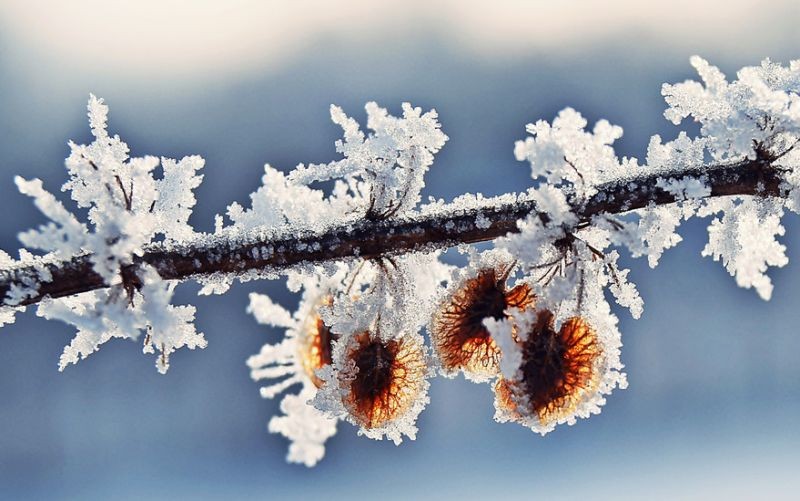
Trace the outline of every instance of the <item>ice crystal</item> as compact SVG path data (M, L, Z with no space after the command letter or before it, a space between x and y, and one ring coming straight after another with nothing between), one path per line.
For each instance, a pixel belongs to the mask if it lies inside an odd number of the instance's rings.
M147 268L142 275L146 285L132 297L132 305L113 296L117 289L112 289L110 294L106 291L94 291L56 300L46 299L39 304L37 315L49 319L56 319L77 327L77 335L64 350L59 361L59 370L63 370L67 365L76 363L98 350L99 346L113 338L137 339L141 332L146 332L143 353L159 352L155 362L159 372L166 373L169 367L169 356L177 349L185 346L191 349L206 347L207 343L202 333L196 332L193 322L196 309L192 306L174 306L169 304L176 284L162 281L152 268Z
M0 307L0 327L10 324L14 323L16 318L15 316L18 310L16 308L4 307Z
M800 136L800 64L793 62L788 68L766 61L759 67L741 69L735 82L729 83L720 71L696 56L691 60L703 81L664 86L663 93L669 106L664 116L678 124L689 115L701 124L701 136L694 138L681 131L675 140L664 143L658 135L652 137L647 154L647 165L640 167L632 160L618 161L610 145L622 132L600 121L592 134L585 131L586 121L571 109L564 110L551 124L541 121L529 126L530 137L515 146L517 159L530 161L533 179L543 178L549 183L533 191L538 212L517 223L520 231L497 242L509 252L530 276L537 299L537 308L550 308L554 313L555 325L581 317L598 335L604 355L602 382L594 396L578 405L576 413L568 413L552 422L525 418L507 409L520 385L498 383L498 420L518 420L544 434L559 422L568 422L598 410L604 393L625 383L618 357L619 333L603 291L608 290L620 305L629 308L634 317L641 315L643 303L633 284L627 280L628 271L618 268L619 253L612 247L626 247L633 256L646 255L651 266L656 266L662 253L682 240L676 231L683 219L722 213L709 225L709 242L702 253L722 262L741 287L754 287L762 298L769 299L773 286L765 273L768 267L786 265L785 247L775 240L785 232L780 222L785 207L797 211L800 158L794 150ZM573 212L605 178L604 172L613 172L620 190L636 189L638 172L664 173L655 186L676 200L670 207L653 203L625 218L609 214L593 214L588 224L578 221ZM749 160L783 168L787 199L732 196L710 201L705 169L722 162L741 162ZM519 344L526 341L521 329L524 319L485 321L503 350L502 372L505 381L522 380L511 372L523 362Z
M683 130L675 140L664 143L659 135L652 136L647 149L647 168L651 170L670 172L680 171L692 167L698 167L703 165L704 161L705 150L707 143L705 139L701 138L692 139ZM687 177L687 182L692 179Z
M785 207L795 211L799 177L797 173L800 162L794 150L800 136L800 62L794 60L787 68L765 59L759 67L746 67L739 71L735 81L729 83L722 72L696 55L691 61L704 83L689 81L674 85L665 84L662 91L669 106L664 115L676 124L690 116L701 125L701 137L696 139L691 161L697 164L703 153L697 150L701 145L714 160L737 161L744 159L767 161L785 170L785 189L789 192L786 200L772 199L756 200L744 197L731 197L708 202L699 209L699 214L706 216L722 212L722 216L714 219L709 227L709 241L702 254L722 262L740 286L755 289L763 299L770 299L773 285L765 273L769 266L784 266L787 262L785 247L774 238L785 233L780 221ZM682 189L689 196L706 196L704 190L687 186Z
M319 372L324 383L314 400L314 405L330 415L342 418L359 427L358 433L373 439L389 438L398 446L403 440L404 435L414 441L417 432L416 419L429 401L428 392L429 384L428 379L432 374L423 338L419 334L407 332L386 333L376 329L369 331L344 334L335 344L332 364Z
M280 416L275 416L269 421L268 430L273 433L280 433L291 441L286 458L288 462L303 464L308 467L312 467L324 457L325 451L324 443L336 433L336 420L326 417L307 402L314 396L315 390L305 385L299 394L287 394L281 402L280 408L284 415Z
M426 322L438 297L450 275L450 268L440 263L436 254L411 254L373 262L344 262L332 276L323 267L301 267L302 272L289 274L289 287L304 289L304 299L298 312L291 316L263 296L252 296L250 309L260 321L288 328L286 338L279 345L265 345L260 354L249 360L254 379L284 377L261 391L264 396L271 397L294 383L303 383L302 394L314 399L315 405L332 417L346 419L360 427L360 432L374 438L386 436L399 443L403 434L413 436L416 417L427 400L428 355L417 332ZM236 204L229 206L228 215L233 224L225 227L219 217L216 233L223 235L263 228L275 234L300 228L320 232L329 227L363 218L382 219L408 213L417 205L425 173L447 138L441 131L435 111L425 113L404 103L402 118L393 117L373 102L367 108L369 135L363 133L356 122L335 106L331 106L331 118L343 128L344 138L336 143L336 150L345 158L326 164L300 165L287 176L267 165L262 187L251 195L251 208L245 209ZM345 387L352 367L342 365L346 345L363 332L372 332L371 338L385 348L420 355L414 365L423 369L413 386L407 403L387 414L376 407L380 420L368 419L346 394ZM314 365L312 373L302 361L309 330L307 323L312 308L317 322L330 332L331 361ZM281 418L282 425L269 427L294 439L304 435L303 429L326 429L313 423L307 427L298 420L319 416L316 410L301 410L300 404L292 397L292 415ZM308 185L316 182L334 180L333 190L327 194ZM205 290L224 290L226 284L213 281L206 284ZM303 457L303 446L297 445L289 459ZM318 459L319 447L309 447L317 452L310 456ZM323 305L319 302L321 294L328 298Z
M729 83L721 71L697 55L691 58L692 65L698 72L703 82L689 81L675 85L665 84L661 90L669 106L665 113L666 117L677 125L684 119L690 116L702 125L701 132L708 150L715 160L739 159L745 157L752 159L756 157L755 145L772 146L778 135L787 134L797 137L800 130L800 62L794 60L787 69L766 59L759 67L746 67L739 71L737 80Z
M681 223L681 212L674 207L658 207L653 205L640 211L640 215L635 233L638 234L643 245L641 249L631 244L633 256L647 255L648 263L651 268L655 268L664 251L675 246L682 241L682 237L675 231Z
M260 323L286 328L286 335L278 344L265 344L260 353L248 359L252 378L273 380L260 391L265 398L271 398L295 384L301 384L300 398L289 393L280 406L286 415L274 418L270 423L270 431L281 433L292 441L287 459L311 466L322 457L324 441L335 433L336 419L346 419L360 427L359 432L373 438L388 437L399 444L403 435L414 437L416 417L427 402L428 354L417 331L426 321L451 272L451 267L440 263L437 254L407 255L380 267L370 263L339 265L331 275L321 267L309 269L307 273L289 273L290 288L303 288L303 298L297 311L293 315L264 296L253 293L248 310ZM358 334L369 329L382 332L380 339L398 344L397 360L406 362L404 368L410 376L412 366L419 371L410 388L396 383L399 393L392 395L406 403L391 411L374 411L384 419L365 422L356 418L356 407L346 407L343 383L349 380L353 367L343 361L348 343ZM329 332L324 348L316 338L322 325ZM319 359L319 349L325 349L329 359ZM314 406L307 402L313 399Z
M454 377L461 371L468 380L481 383L496 376L502 362L497 340L492 337L484 323L488 319L499 321L506 317L506 310L531 308L535 302L530 286L525 283L516 284L512 287L506 283L516 269L512 255L500 249L470 255L470 264L460 271L449 287L442 302L431 319L428 330L435 353L439 361L441 374L447 377Z
M251 195L251 209L245 209L237 203L229 205L227 214L234 224L227 228L245 231L260 228L267 228L274 233L299 226L308 226L322 228L339 219L345 210L334 210L332 201L324 198L324 192L294 182L284 174L269 165L265 165L262 186Z
M0 327L14 323L16 318L15 317L16 313L25 311L25 307L16 307L2 306L0 309ZM0 249L0 269L8 269L15 265L15 261L11 256ZM22 294L21 296L11 298L9 302L11 304L18 304L22 298Z
M716 261L721 261L740 287L754 288L762 299L769 300L772 294L773 285L765 273L769 266L784 267L788 262L785 252L785 246L777 242L774 237L784 235L785 229L780 223L783 213L782 204L770 201L757 201L749 199L738 202L729 200L716 204L706 209L705 213L724 212L722 217L713 219L709 227L709 241L702 252L703 256L710 256Z
M537 213L533 213L523 220L517 222L519 233L510 235L504 240L500 242L499 247L508 251L510 255L524 263L528 263L532 266L538 266L553 254L553 243L564 236L569 229L577 224L577 219L570 207L564 192L550 185L545 185L532 192L532 198L536 203ZM546 223L539 214L545 214L548 218Z
M546 218L532 217L520 223L520 233L509 236L497 243L519 261L521 269L526 272L537 298L537 311L553 311L555 326L574 318L582 318L591 328L601 349L591 368L597 378L590 388L570 400L569 410L556 413L553 418L511 412L505 403L509 402L511 387L507 386L512 381L523 381L523 376L518 372L523 363L519 343L526 343L522 328L536 324L532 310L525 315L521 312L511 317L516 324L517 338L509 340L509 323L486 322L498 340L502 350L501 366L504 379L496 384L498 395L496 419L501 422L517 421L542 434L549 432L559 423L573 424L576 418L598 413L605 402L604 396L617 387L624 388L627 382L620 359L621 336L617 326L617 317L613 314L603 292L608 289L619 304L629 309L636 319L642 314L643 302L634 285L627 280L628 270L621 269L617 263L619 253L608 249L611 242L610 234L616 228L606 229L599 227L577 228L574 217L563 199L548 189L540 206L556 212L544 212ZM518 403L511 407L517 409L525 408L524 397L519 397Z
M169 356L177 349L185 346L191 349L207 347L207 343L202 333L197 332L194 325L195 307L190 305L174 306L170 304L176 283L163 281L155 270L149 266L143 268L141 279L144 284L140 292L144 302L131 309L142 314L142 321L146 326L146 334L143 352L148 353L160 352L156 364L160 373L165 373L169 367Z
M399 445L404 435L412 439L416 436L416 419L427 403L428 378L432 375L432 363L419 330L427 323L451 275L451 267L438 262L438 253L406 255L378 265L365 262L357 271L365 290L350 288L350 293L335 295L331 308L323 311L323 319L339 337L334 346L331 365L320 371L320 377L324 382L314 401L315 406L333 416L345 419L359 427L359 433L374 439L388 438ZM364 353L384 353L381 364L369 367L362 362ZM374 380L378 386L366 390L361 379L374 372L382 375Z
M638 218L634 223L616 217L604 216L595 220L598 226L610 230L610 238L615 244L627 247L633 257L647 256L649 267L655 268L665 250L674 247L683 240L676 230L682 222L694 216L701 205L700 199L708 196L710 192L703 179L685 177L680 179L658 179L657 186L675 197L676 202L671 205L657 205L651 202L646 208L635 211Z
M515 315L516 336L512 337L507 323L486 323L501 342L505 364L502 377L495 384L495 419L499 422L515 421L543 435L551 431L559 424L574 424L576 420L599 412L605 401L604 395L617 386L624 388L626 384L625 376L618 371L622 368L618 358L619 343L617 332L600 332L584 317L571 317L556 325L553 313L547 310L529 310Z
M521 333L524 333L526 329L521 325L524 321L525 317L520 314L518 319L505 318L497 319L489 317L483 319L483 324L494 340L501 354L499 365L500 373L503 377L508 379L513 377L522 361L522 353L519 347L517 340L523 340L525 334L516 334L516 341L514 331L517 330ZM513 310L510 313L516 312L520 310Z

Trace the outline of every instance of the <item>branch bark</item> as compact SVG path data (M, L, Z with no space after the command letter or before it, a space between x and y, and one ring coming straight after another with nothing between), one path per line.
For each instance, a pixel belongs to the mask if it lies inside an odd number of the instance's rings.
M207 236L177 248L154 244L122 270L123 278L135 284L138 280L135 272L143 262L152 265L164 279L182 280L220 274L279 271L306 262L316 263L347 258L374 258L428 249L452 247L459 244L492 240L517 230L516 222L534 212L546 221L546 214L537 212L534 202L527 201L497 206L489 204L468 210L446 209L434 215L376 221L364 220L354 225L337 227L323 233L296 231L276 237L265 232L236 239ZM593 216L605 213L618 214L646 207L651 204L666 205L676 201L673 195L657 186L659 179L702 178L711 189L710 197L744 195L781 197L786 195L779 169L773 167L768 159L759 158L730 164L668 172L661 172L617 180L599 186L596 194L585 200L575 200L572 205L581 222L589 222ZM37 293L18 305L33 305L46 297L57 298L106 287L103 278L93 271L90 256L85 255L45 265L53 277L40 285ZM0 297L4 298L1 304L7 305L7 293L15 286L20 287L38 280L39 272L33 265L0 271ZM489 224L477 224L478 219Z

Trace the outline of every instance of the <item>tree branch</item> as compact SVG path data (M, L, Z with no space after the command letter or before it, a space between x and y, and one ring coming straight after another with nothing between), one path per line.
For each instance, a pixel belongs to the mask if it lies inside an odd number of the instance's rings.
M167 247L162 244L154 244L122 270L123 281L135 284L139 282L136 271L143 262L152 265L164 279L177 280L205 277L215 274L239 274L247 272L274 272L307 262L314 263L355 257L370 258L491 240L517 231L517 221L537 211L532 200L496 206L488 204L467 210L446 207L435 215L374 221L366 219L355 224L333 228L323 233L296 231L277 237L263 232L234 239L206 236L179 247ZM711 189L710 197L735 195L786 196L779 170L772 166L770 159L759 158L725 165L707 166L673 172L661 172L618 180L600 185L596 194L583 201L574 201L572 205L581 222L589 222L593 216L605 213L617 214L645 207L651 204L664 205L676 202L674 195L657 186L659 179L669 180L690 177L703 179ZM39 285L37 293L18 305L35 304L46 297L56 298L107 287L102 277L93 271L90 255L84 255L46 265L53 279ZM35 266L24 266L0 271L0 297L4 298L1 305L8 305L7 293L15 286L21 287L39 280L40 273ZM545 221L548 215L537 213Z

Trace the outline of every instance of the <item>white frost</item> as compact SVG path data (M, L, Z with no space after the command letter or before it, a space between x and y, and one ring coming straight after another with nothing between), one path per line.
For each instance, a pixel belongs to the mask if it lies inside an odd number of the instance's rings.
M710 256L716 261L721 261L729 273L735 277L738 285L745 288L754 288L762 299L769 300L772 294L773 286L770 279L765 273L769 266L783 267L788 263L785 246L776 241L776 236L782 236L786 229L779 223L784 212L779 202L763 201L759 202L751 199L746 199L738 202L731 200L725 200L708 209L707 213L722 211L723 217L713 219L709 227L709 241L702 252L702 256Z
M185 346L192 349L206 347L206 340L193 326L195 307L169 305L175 285L164 282L153 268L141 267L134 272L140 283L133 283L130 272L125 279L122 270L161 236L167 244L191 239L196 234L188 223L195 200L192 190L203 180L196 172L203 167L203 159L194 155L178 161L150 156L135 158L128 158L128 146L117 136L110 137L107 131L108 108L103 101L91 95L87 106L90 125L95 141L88 145L70 143L71 153L65 162L70 178L63 186L80 208L88 208L88 223L83 223L43 187L39 179L27 181L17 176L15 181L21 193L28 195L50 222L36 229L21 233L18 238L27 246L50 253L49 257L66 258L82 254L89 254L95 272L102 276L110 288L61 299L47 299L39 304L38 315L51 319L59 319L75 326L79 332L61 356L60 369L95 352L101 344L113 338L137 339L141 332L146 332L144 347L145 353L160 352L156 365L163 374L169 366L169 356L175 349ZM49 272L43 267L37 279L22 289L13 287L9 295L11 303L35 294L39 284L50 280ZM160 162L163 172L161 179L152 175Z

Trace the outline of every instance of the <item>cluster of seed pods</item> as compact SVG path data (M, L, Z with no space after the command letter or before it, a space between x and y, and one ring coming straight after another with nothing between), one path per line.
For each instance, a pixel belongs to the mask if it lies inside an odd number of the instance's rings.
M460 282L438 306L429 326L429 334L436 366L444 376L453 377L459 373L476 382L490 382L495 394L495 407L509 420L528 425L533 419L543 428L573 414L586 395L596 392L600 383L599 363L604 353L596 333L582 317L566 319L557 330L553 313L546 309L536 310L536 298L529 285L522 283L511 288L506 285L513 265L502 267L485 267ZM312 309L305 326L305 338L299 343L300 357L305 373L319 389L324 384L338 384L343 405L352 420L364 430L379 428L404 416L428 389L424 383L429 371L426 348L413 336L381 336L377 329L361 331L347 336L337 336L323 321L318 308L331 305L334 296L326 295ZM513 311L533 313L535 320L523 326L512 325L513 338L523 357L514 377L504 377L499 370L503 353L483 321L489 319L514 321ZM318 371L332 363L335 342L346 343L341 349L347 365L355 369L327 382L318 377Z

